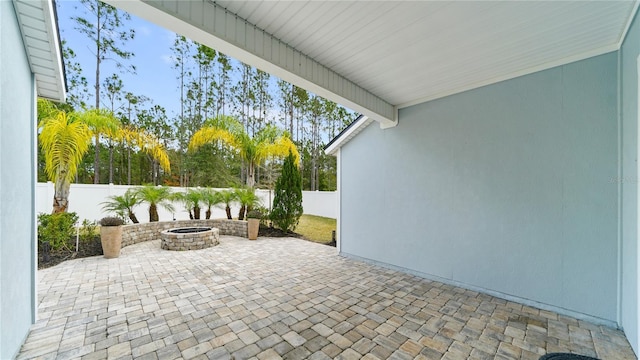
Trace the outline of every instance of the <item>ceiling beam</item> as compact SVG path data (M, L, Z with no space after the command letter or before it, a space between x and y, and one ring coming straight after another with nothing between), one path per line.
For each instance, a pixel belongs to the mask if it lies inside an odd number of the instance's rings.
M351 109L379 122L382 128L394 127L397 123L397 108L347 79L243 19L209 0L106 0L105 2L184 36L274 75L284 80Z

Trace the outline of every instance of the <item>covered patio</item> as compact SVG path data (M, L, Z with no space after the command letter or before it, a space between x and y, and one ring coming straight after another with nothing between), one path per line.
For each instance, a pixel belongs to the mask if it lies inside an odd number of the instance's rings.
M180 252L161 250L158 240L125 247L120 258L109 260L99 257L71 260L54 267L38 271L38 321L32 328L18 358L65 359L69 358L204 359L387 359L537 359L547 352L571 352L606 359L636 359L622 331L429 280L402 272L339 256L333 248L293 238L264 238L254 241L223 235L220 246L202 250Z
M35 226L36 94L62 101L66 98L52 1L0 1L2 23L2 84L12 84L12 91L0 92L1 148L0 260L2 280L0 357L13 357L32 323L37 320L19 354L19 358L226 358L359 358L482 358L537 358L544 352L569 351L609 359L636 358L621 331L568 317L566 313L580 314L622 329L636 352L639 348L638 251L640 196L638 158L640 26L636 18L639 1L575 2L348 2L259 2L147 0L108 2L350 108L381 125L344 134L355 139L337 150L339 201L337 243L340 254L369 259L484 291L476 292L337 256L331 249L293 239L247 242L228 237L215 249L184 253L162 252L154 242L127 247L121 259L108 261L98 258L71 261L48 270L36 271L37 236ZM556 310L551 313L491 296L489 292ZM38 36L48 49L35 49L31 41L35 22L39 25ZM363 234L364 225L383 222L395 225ZM384 190L383 202L369 192L369 187ZM417 237L414 224L431 231ZM401 156L393 156L398 149L409 149ZM40 59L54 67L42 69ZM414 205L411 215L400 211Z

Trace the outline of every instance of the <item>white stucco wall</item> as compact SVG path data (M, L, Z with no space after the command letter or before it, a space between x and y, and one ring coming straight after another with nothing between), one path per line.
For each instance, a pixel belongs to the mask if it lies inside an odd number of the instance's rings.
M18 351L34 319L35 285L34 252L34 187L35 181L34 142L35 126L34 107L35 93L34 82L29 66L13 6L12 1L0 1L0 84L0 287L0 358L5 359L12 358Z
M617 56L615 52L399 110L399 126L385 130L371 125L341 148L340 184L341 204L339 229L342 254L398 267L433 278L613 325L618 322L618 161Z
M640 177L638 171L638 156L639 152L638 133L638 84L640 80L638 73L638 58L640 54L640 27L637 16L629 30L620 52L621 138L621 161L620 184L622 192L621 213L621 307L620 311L621 325L636 354L640 354L640 330L638 284L639 277L638 256L638 186L640 186Z

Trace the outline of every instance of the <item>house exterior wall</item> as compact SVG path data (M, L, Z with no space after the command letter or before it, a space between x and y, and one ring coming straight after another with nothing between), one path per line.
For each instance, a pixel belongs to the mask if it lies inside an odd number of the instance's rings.
M341 148L340 211L341 254L403 268L418 274L608 324L616 324L618 320L618 122L618 53L614 52L399 110L399 127L385 130L370 126Z
M12 1L0 1L0 93L0 286L0 358L4 359L11 358L16 355L34 319L35 285L34 256L35 252L34 169L34 107L35 95L34 80L30 70Z
M621 105L620 109L621 121L621 168L620 183L622 191L621 206L621 273L622 277L621 286L621 325L636 354L640 354L638 299L638 188L640 182L637 165L638 155L638 69L637 60L640 53L640 25L636 16L629 30L620 51L620 91Z

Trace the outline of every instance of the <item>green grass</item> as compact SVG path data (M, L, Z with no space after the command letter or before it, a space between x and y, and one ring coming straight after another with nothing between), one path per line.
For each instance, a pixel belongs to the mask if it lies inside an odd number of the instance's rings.
M299 223L294 231L302 235L306 239L316 242L323 243L329 243L332 239L332 231L336 229L336 219L304 214L300 217Z

